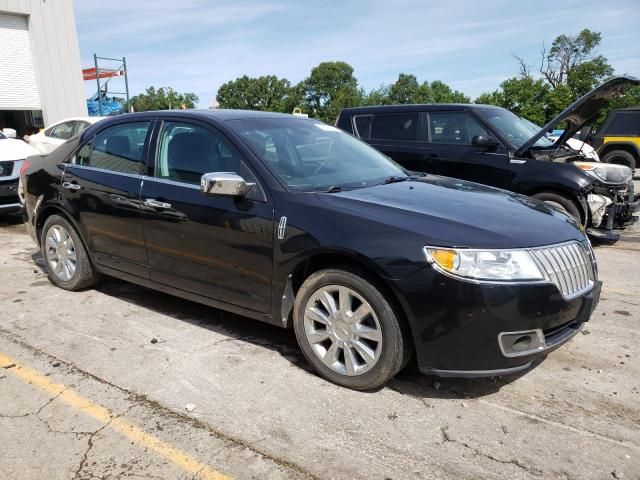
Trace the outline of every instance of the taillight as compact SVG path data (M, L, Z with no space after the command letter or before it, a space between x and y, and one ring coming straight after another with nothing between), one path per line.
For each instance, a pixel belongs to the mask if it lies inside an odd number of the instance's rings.
M21 178L25 172L29 167L30 166L30 162L26 159L22 163L19 174Z

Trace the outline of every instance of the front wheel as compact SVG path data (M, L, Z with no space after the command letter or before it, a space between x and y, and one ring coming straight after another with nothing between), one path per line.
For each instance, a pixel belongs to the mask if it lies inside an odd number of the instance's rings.
M560 194L549 192L542 192L533 195L533 197L559 209L567 213L577 220L579 223L583 223L577 206L573 200Z
M98 277L92 266L85 248L81 240L72 225L64 217L57 215L52 215L46 220L42 229L41 248L50 279L54 284L64 289L74 291L89 287L97 281Z
M345 387L360 390L374 389L384 385L401 369L404 360L409 354L409 340L393 308L378 288L364 277L351 272L335 269L326 269L314 273L308 277L298 291L294 307L294 328L298 342L306 358L320 375L332 382Z

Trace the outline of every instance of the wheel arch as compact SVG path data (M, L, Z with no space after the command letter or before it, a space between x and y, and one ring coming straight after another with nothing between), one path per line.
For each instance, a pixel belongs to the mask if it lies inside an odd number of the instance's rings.
M603 157L609 153L616 150L622 150L627 152L634 156L636 163L640 163L640 147L636 143L632 142L605 142L598 153L599 155Z
M526 195L531 196L542 193L549 193L563 196L574 203L581 215L581 220L584 226L589 220L589 211L586 202L581 202L579 198L574 192L560 188L554 187L549 188L549 187L540 186L526 192Z
M343 251L321 251L306 257L297 263L288 276L282 297L282 318L286 328L292 328L291 317L296 296L303 282L312 274L322 269L335 268L348 271L362 276L380 290L394 309L403 328L407 328L408 338L412 339L409 316L410 310L399 293L378 269L368 259ZM415 350L412 344L411 351ZM292 297L287 299L288 295Z

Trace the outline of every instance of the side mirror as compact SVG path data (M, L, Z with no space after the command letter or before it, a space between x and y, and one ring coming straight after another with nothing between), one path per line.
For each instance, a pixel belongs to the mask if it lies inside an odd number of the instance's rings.
M485 135L477 135L472 138L472 145L485 147L490 148L499 145L499 141L495 138L491 136Z
M14 140L17 136L16 130L11 128L5 128L1 131L9 138L14 138Z
M247 183L241 176L234 172L215 172L211 173L205 173L201 178L201 191L206 194L239 197L247 195L254 187L256 183Z

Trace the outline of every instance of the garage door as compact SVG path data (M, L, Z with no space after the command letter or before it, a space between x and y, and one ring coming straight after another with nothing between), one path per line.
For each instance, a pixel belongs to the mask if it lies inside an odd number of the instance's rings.
M26 16L0 13L0 68L0 110L37 110L41 109L35 65L30 35L28 29Z

